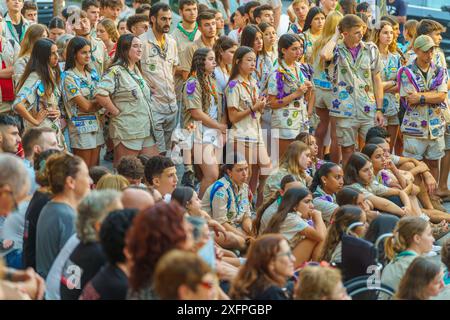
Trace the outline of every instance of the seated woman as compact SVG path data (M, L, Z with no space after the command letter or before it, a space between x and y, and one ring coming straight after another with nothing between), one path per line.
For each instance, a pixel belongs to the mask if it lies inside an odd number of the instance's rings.
M308 169L307 171L310 176L313 177L317 170L321 167L324 162L324 160L318 158L319 149L317 144L316 139L313 135L307 132L302 132L297 135L297 136L295 140L300 141L304 143L310 147L311 153L311 165Z
M273 215L277 212L283 196L287 190L294 188L301 188L302 186L301 182L297 181L295 177L291 174L284 176L282 180L281 179L280 189L276 192L257 210L256 217L253 221L252 227L252 231L255 236L257 236L264 231Z
M321 266L307 266L300 271L298 281L298 285L295 291L294 300L351 300L342 282L342 277L340 271L331 267Z
M339 208L333 220L333 222L329 227L322 254L320 259L328 262L338 264L342 263L342 244L341 240L347 229L352 223L360 222L364 224L363 226L358 226L351 231L352 234L358 237L363 237L368 227L366 215L362 209L353 205L346 205Z
M394 231L392 236L387 239L385 243L385 253L390 262L385 267L382 272L381 279L382 284L389 286L396 291L401 280L409 266L415 258L432 250L434 240L429 223L422 219L417 217L405 217L400 219Z
M406 272L399 285L399 289L394 299L405 300L429 300L430 298L438 296L444 287L442 279L443 273L439 265L423 257L417 257L411 264L406 271Z
M273 193L279 189L281 180L285 175L290 174L294 175L298 181L302 183L303 187L308 187L313 179L305 172L311 166L311 152L309 147L305 144L296 140L290 144L280 160L279 167L271 173L265 184L264 191L264 198L268 198Z
M271 300L287 300L292 298L292 288L285 288L288 284L288 279L293 277L295 257L291 251L288 243L281 235L273 234L262 235L250 245L246 262L240 270L233 282L229 294L231 299Z
M226 231L232 233L236 240L233 244L227 245L223 243L225 249L231 249L244 250L247 246L247 241L251 236L252 223L251 218L251 203L249 197L249 187L246 183L248 176L249 167L246 160L242 157L235 155L232 164L223 164L222 171L222 178L207 188L201 202L202 209L220 224L224 227Z
M364 194L362 191L352 187L344 186L336 195L336 202L338 206L349 205L354 205L359 207L365 212L367 219L369 223L375 219L380 216L380 212L376 210L373 210L373 206L371 202L365 198ZM397 217L396 221L399 219Z
M313 202L314 206L317 210L321 211L324 222L328 225L332 217L339 207L336 201L335 193L342 189L344 183L343 178L343 171L340 166L332 162L325 162L317 171L314 176L310 189L313 194Z
M395 166L391 159L386 158L384 155L384 151L379 145L373 144L366 144L362 150L362 152L370 158L373 166L373 170L377 181L381 184L388 187L403 190L409 197L414 215L419 216L424 215L428 220L428 216L434 223L442 223L441 233L447 232L447 224L445 220L450 221L449 215L445 212L433 209L421 209L417 196L420 192L420 188L414 184L414 177L408 172L404 174Z
M369 158L364 154L355 151L350 157L344 171L344 181L346 185L350 185L355 188L363 192L365 199L370 200L374 207L380 211L396 215L401 217L403 216L412 214L412 210L408 196L404 191L387 187L378 183L374 178L372 164ZM401 208L389 200L384 198L390 196L399 196L405 208Z
M287 191L283 197L278 210L270 220L266 228L263 232L264 234L271 233L281 233L288 241L296 259L296 266L299 266L306 262L311 260L318 261L326 235L326 228L320 211L314 209L312 202L312 194L305 188L294 188ZM312 219L311 225L306 221Z

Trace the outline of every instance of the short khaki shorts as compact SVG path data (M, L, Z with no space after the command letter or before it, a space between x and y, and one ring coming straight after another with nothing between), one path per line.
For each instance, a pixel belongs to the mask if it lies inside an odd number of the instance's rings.
M405 135L403 135L404 147L403 156L413 158L419 160L427 159L428 160L437 160L441 159L444 155L445 144L445 140L443 136L433 140L429 139L422 139Z
M358 135L360 135L364 141L369 129L375 126L373 119L367 120L362 120L347 118L340 118L336 117L336 133L339 145L343 147L358 146Z
M131 150L139 151L143 149L144 148L149 148L156 144L152 136L150 136L145 138L139 139L133 139L125 140L113 139L113 142L115 147L119 145L119 143L121 143L127 148Z
M399 125L400 123L398 116L399 115L394 115L390 116L384 116L385 125L392 126Z

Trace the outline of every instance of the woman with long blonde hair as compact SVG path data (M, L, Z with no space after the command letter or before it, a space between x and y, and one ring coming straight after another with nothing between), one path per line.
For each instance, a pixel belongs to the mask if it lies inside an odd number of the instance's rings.
M397 83L397 73L401 66L401 57L392 43L394 40L394 33L392 24L387 21L381 21L378 29L375 29L373 36L373 43L378 47L380 54L381 70L381 75L384 93L383 98L383 109L382 111L385 117L385 123L387 123L387 129L391 138L390 141L390 149L392 150L396 143L397 136L399 125L399 119L398 115L400 102L399 91Z
M47 27L41 24L35 24L30 26L27 30L21 43L18 57L13 66L13 80L16 87L20 78L24 72L25 67L30 59L32 49L37 40L43 38L47 38L49 34Z
M319 118L319 122L316 128L315 135L318 146L318 158L323 159L324 151L324 142L330 123L331 148L330 153L332 162L339 163L340 157L340 149L337 141L335 120L329 118L329 111L333 97L332 86L327 69L329 64L319 53L334 36L337 40L340 36L337 27L344 16L338 11L334 11L327 15L322 33L313 46L312 61L314 72L312 80L314 84L315 97L314 106L315 112Z
M118 31L114 22L110 19L104 17L97 25L97 37L105 44L109 57L113 57L116 50L116 46L120 35Z

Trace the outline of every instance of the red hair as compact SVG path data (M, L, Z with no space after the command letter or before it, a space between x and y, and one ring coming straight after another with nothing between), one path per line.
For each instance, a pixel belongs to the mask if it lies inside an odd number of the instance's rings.
M130 288L136 292L151 285L154 270L159 259L167 252L181 246L187 237L183 222L184 216L184 211L182 207L173 202L169 204L161 201L154 206L143 210L136 216L126 238L126 247L131 257L131 264L129 280Z

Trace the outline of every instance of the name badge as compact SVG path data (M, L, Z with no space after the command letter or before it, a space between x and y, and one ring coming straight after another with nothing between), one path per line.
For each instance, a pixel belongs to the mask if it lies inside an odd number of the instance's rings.
M72 118L72 122L76 128L78 133L82 134L84 133L88 133L97 132L99 129L99 124L96 115L84 115L82 116L74 117Z

